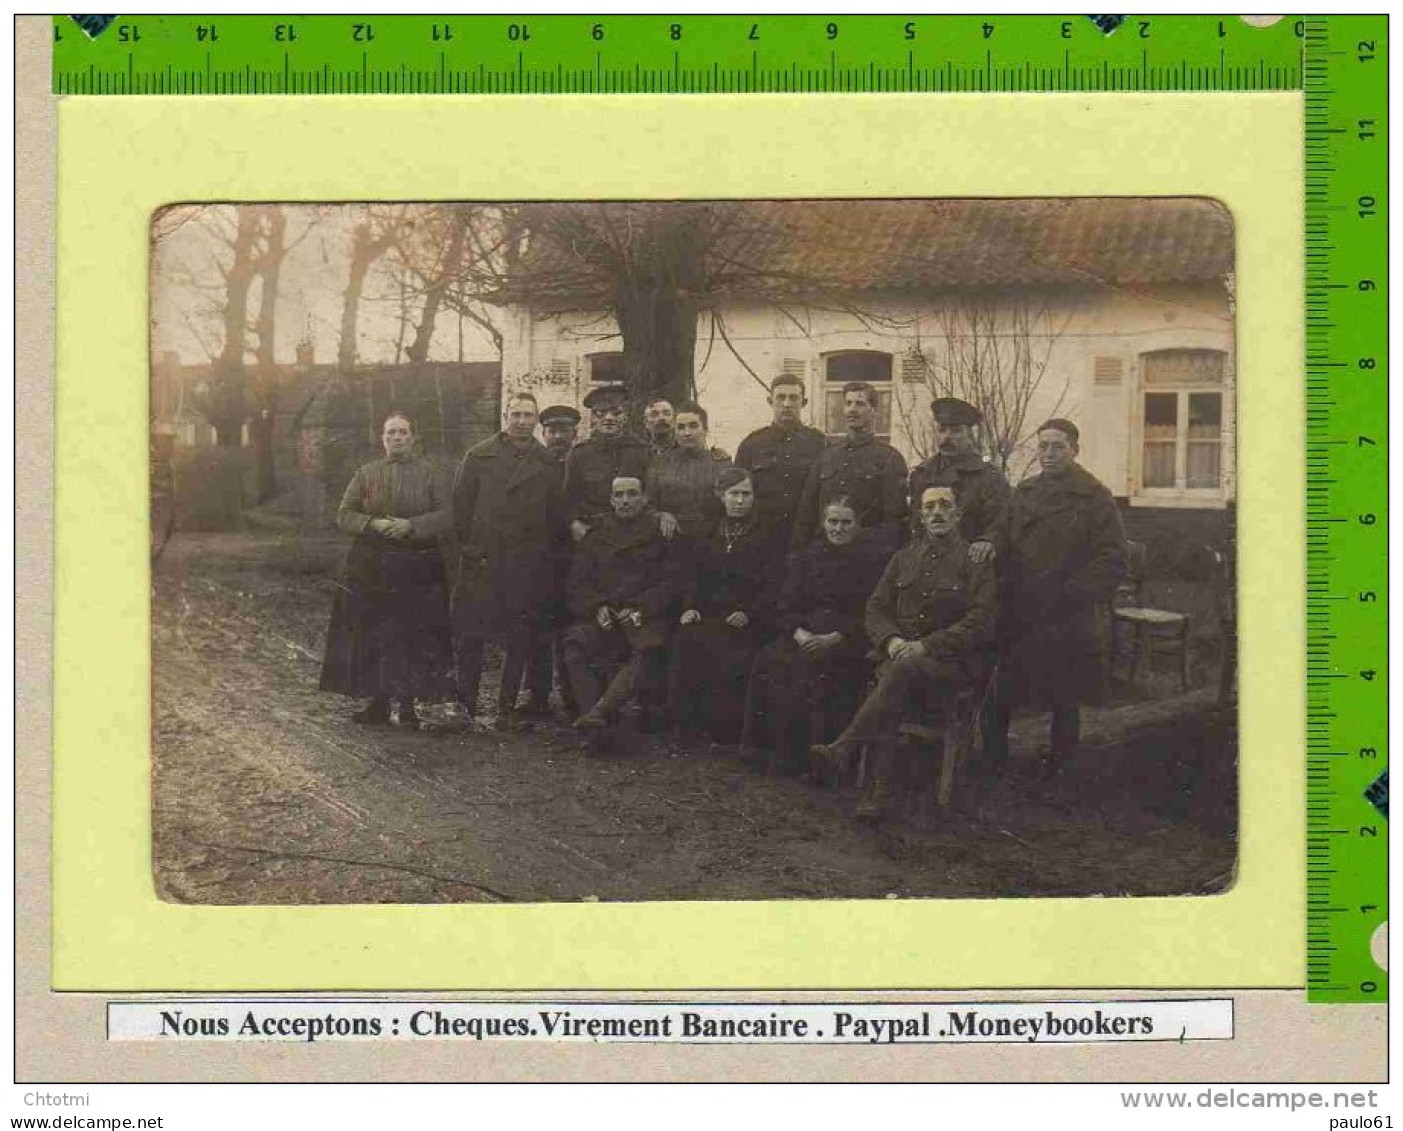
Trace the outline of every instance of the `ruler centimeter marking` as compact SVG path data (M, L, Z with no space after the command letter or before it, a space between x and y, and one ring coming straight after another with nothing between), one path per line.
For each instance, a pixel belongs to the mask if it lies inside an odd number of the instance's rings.
M1147 90L1170 91L1299 89L1304 19L1287 19L1267 29L1253 28L1237 17L1164 16L1128 18L1108 36L1086 16L226 16L121 16L93 39L68 17L54 17L54 92L58 94L414 94L968 92Z
M92 38L66 16L54 18L53 90L60 95L452 94L1225 91L1303 90L1305 99L1307 668L1307 988L1311 1002L1385 1001L1388 979L1370 957L1370 938L1387 917L1387 817L1365 796L1387 766L1387 684L1387 17L1291 17L1263 30L1233 17L1183 16L1130 17L1109 36L1084 16L124 16Z
M1387 765L1387 377L1387 20L1385 16L1307 18L1303 68L1305 106L1307 554L1307 989L1310 1002L1385 1002L1388 978L1371 957L1371 936L1387 919L1387 816L1366 796Z

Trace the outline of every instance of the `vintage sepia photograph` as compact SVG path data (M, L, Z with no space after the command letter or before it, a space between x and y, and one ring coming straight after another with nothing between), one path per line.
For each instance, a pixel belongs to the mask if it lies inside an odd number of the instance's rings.
M160 899L193 905L1213 896L1234 886L1238 854L1235 524L1235 248L1233 216L1211 198L1086 198L170 204L152 216L150 272L152 870Z

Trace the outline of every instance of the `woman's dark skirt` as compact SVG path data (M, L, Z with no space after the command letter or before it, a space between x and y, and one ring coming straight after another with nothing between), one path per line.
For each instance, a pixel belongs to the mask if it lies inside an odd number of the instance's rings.
M447 580L443 557L438 546L406 546L394 544L376 534L358 534L348 556L343 580L334 598L319 689L357 698L380 696L439 700L452 694L452 655Z
M768 748L779 768L793 773L806 765L809 746L829 740L841 732L853 716L871 674L871 664L857 648L841 646L817 657L810 657L787 635L768 644L755 656L748 687L741 745L747 753Z
M753 626L742 629L731 628L716 618L683 627L676 632L669 681L669 699L674 723L685 732L708 732L718 742L734 743L738 740L742 725L748 676L760 642L759 634Z

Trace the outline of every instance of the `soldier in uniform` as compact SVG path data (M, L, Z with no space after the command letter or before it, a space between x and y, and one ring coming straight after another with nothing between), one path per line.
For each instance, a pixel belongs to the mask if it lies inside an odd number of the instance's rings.
M500 639L507 649L499 691L497 717L503 728L511 726L524 670L543 638L547 638L567 542L560 466L534 437L538 413L535 398L521 393L509 401L505 430L468 450L460 463L453 487L452 504L461 557L453 607L460 707L470 716L476 712L486 639Z
M960 534L969 543L971 559L983 563L994 559L1003 532L1012 489L1003 473L980 459L973 430L982 423L981 414L974 406L960 399L945 397L932 402L938 452L911 470L909 498L917 502L928 486L949 486L955 488L960 502ZM919 513L913 513L913 529L919 534L921 523Z
M986 677L988 656L995 637L997 590L992 563L973 561L959 529L960 508L953 487L926 487L919 502L924 536L904 547L891 559L867 605L865 626L875 654L883 660L876 685L845 730L829 744L813 746L811 756L817 764L832 767L844 765L860 744L893 738L895 728L907 714L939 708L961 687L976 686ZM882 801L880 785L866 795L861 816L876 816ZM878 782L886 780L882 767L878 767Z
M1127 566L1125 537L1118 509L1110 491L1077 463L1079 431L1071 421L1059 418L1046 421L1036 432L1041 474L1021 482L1013 493L1008 526L1008 543L999 575L1004 591L1000 689L985 747L997 766L1006 757L1009 717L1012 706L1025 703L1051 712L1049 771L1060 771L1074 753L1079 736L1081 703L1095 702L1103 692L1105 655L1100 611L1125 575Z
M617 385L597 388L586 397L584 403L591 413L591 437L575 446L566 459L565 486L566 505L574 541L580 541L594 524L612 512L610 500L612 480L621 475L644 479L651 453L647 443L626 433L627 413L625 387Z
M908 511L906 498L907 464L896 450L874 436L879 394L868 382L849 382L843 386L844 415L848 430L845 436L830 440L810 472L801 495L791 539L791 553L801 552L820 531L820 519L827 502L838 496L847 496L857 508L859 522L867 537L881 541L894 550L900 542Z
M517 709L522 717L548 714L550 694L556 669L560 672L560 691L563 705L572 718L578 714L569 682L559 658L558 634L565 622L565 584L568 571L568 545L556 574L556 585L547 619L547 631L538 642L528 670L529 701ZM541 411L539 419L546 450L556 462L563 489L565 462L576 441L581 415L575 408L564 405L551 405Z
M657 456L674 448L677 441L675 430L675 414L673 405L667 399L657 399L646 405L644 413L645 437L653 455Z
M741 443L736 456L736 464L751 472L756 497L755 506L757 523L782 531L787 539L792 531L800 497L810 471L827 443L822 431L802 423L802 411L807 402L803 379L793 374L780 374L771 383L768 401L773 413L772 423L749 434Z
M568 582L569 609L575 621L562 640L562 652L576 696L584 712L576 721L577 728L597 734L607 728L637 689L637 681L648 673L645 661L666 649L669 613L678 593L671 542L663 537L654 518L648 511L642 480L636 476L618 476L611 485L612 515L597 520L584 540L575 547Z
M719 448L707 446L708 415L700 405L688 402L677 406L674 428L677 442L670 449L654 456L649 464L645 482L650 503L658 515L664 535L670 537L677 532L689 539L701 536L720 518L722 510L716 487L718 477L731 463L728 454Z

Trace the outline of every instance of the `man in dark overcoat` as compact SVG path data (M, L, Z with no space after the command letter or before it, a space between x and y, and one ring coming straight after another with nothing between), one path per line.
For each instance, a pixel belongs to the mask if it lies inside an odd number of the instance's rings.
M553 602L558 600L559 575L568 545L561 473L558 464L534 437L538 408L531 394L518 394L508 404L506 430L471 448L462 459L454 483L452 504L459 545L459 569L454 601L454 620L460 705L468 714L475 714L486 639L501 640L507 651L498 700L498 720L509 727L524 669L550 626Z
M886 543L892 551L900 543L907 514L907 466L901 454L875 436L879 393L868 382L848 382L843 388L846 435L830 440L809 472L798 506L790 544L791 553L801 552L820 532L824 507L836 497L847 497L855 507L864 538Z
M801 495L811 469L827 445L823 432L802 423L802 411L807 402L804 381L799 375L782 373L771 382L768 400L773 416L772 423L751 433L740 443L735 461L738 466L750 471L754 487L756 520L762 526L782 531L786 539L790 536Z
M1126 542L1119 511L1109 490L1077 463L1080 432L1071 421L1054 417L1036 431L1040 474L1020 483L1013 493L1009 517L1007 550L999 573L1004 599L999 697L985 745L996 766L1006 755L1010 709L1021 703L1051 711L1049 770L1062 770L1075 750L1080 733L1080 704L1096 702L1103 693L1106 656L1103 611L1127 571Z
M588 439L576 445L567 457L565 485L566 502L574 542L580 542L594 524L611 513L611 491L613 480L620 475L645 479L652 453L649 444L626 432L628 414L625 388L621 385L597 387L586 396L584 404L591 414L591 434Z
M567 622L565 586L569 562L568 542L556 573L556 591L551 603L548 631L538 643L527 673L530 696L529 702L518 713L525 715L544 715L549 713L549 700L556 671L559 671L559 688L563 706L572 719L579 713L559 653L559 633ZM576 443L581 414L572 406L555 404L541 410L539 421L545 447L555 462L563 488L566 459Z
M672 544L660 531L638 476L618 476L612 483L613 514L597 520L587 536L574 548L567 590L570 612L575 622L562 639L562 653L576 697L584 712L575 723L582 731L599 732L609 726L638 688L640 674L659 668L658 657L667 646L672 608L679 594Z
M944 397L931 402L938 452L911 470L909 492L912 503L913 531L920 533L919 501L928 486L948 486L954 488L960 500L960 534L969 543L971 559L982 562L994 559L1005 530L1011 488L1003 473L980 458L974 429L982 423L982 416L975 406L961 399Z
M883 660L876 687L870 692L845 730L829 744L815 746L811 752L816 764L830 768L847 761L860 744L894 739L897 725L907 716L942 709L961 688L978 687L986 678L995 636L998 596L992 562L973 560L959 531L960 508L953 487L928 487L920 499L923 537L902 548L890 561L866 607L866 629L875 654ZM865 797L865 809L880 809L880 790Z

